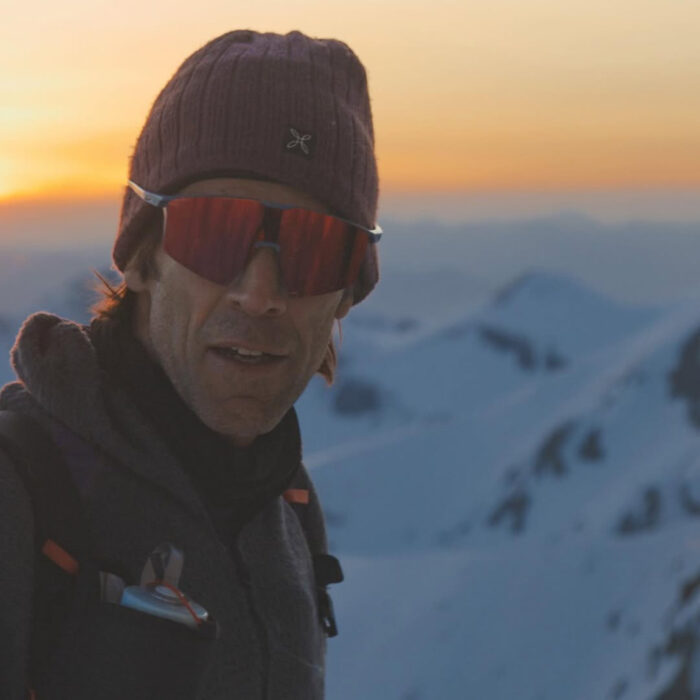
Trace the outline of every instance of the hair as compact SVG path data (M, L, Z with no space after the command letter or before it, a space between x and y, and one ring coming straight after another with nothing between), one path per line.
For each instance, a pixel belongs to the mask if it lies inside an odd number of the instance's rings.
M98 300L91 308L94 320L111 320L130 323L133 317L138 294L128 288L125 281L113 286L100 272L93 271L97 278L96 291L99 295ZM134 265L143 279L157 279L159 274L155 259L155 255L160 245L161 237L161 226L157 225L148 228L129 261L128 265ZM317 371L324 379L327 385L331 386L334 382L338 361L338 355L332 333L322 361ZM342 330L338 321L341 343L342 341Z

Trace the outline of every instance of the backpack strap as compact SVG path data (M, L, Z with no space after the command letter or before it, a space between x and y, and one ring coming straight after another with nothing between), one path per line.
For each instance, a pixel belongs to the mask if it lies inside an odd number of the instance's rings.
M35 555L33 617L29 667L29 680L39 678L43 672L56 638L62 627L75 590L75 580L88 551L88 540L81 500L61 453L43 427L31 417L11 411L0 410L0 447L10 459L29 496L34 516Z
M62 458L61 452L43 427L30 417L3 409L0 413L0 446L11 459L30 497L34 511L36 549L42 552L60 568L70 574L77 574L79 567L79 561L85 556L87 548L82 503L69 471Z
M290 487L284 492L283 497L290 505L300 523L311 552L317 591L317 599L321 624L328 638L337 636L338 632L333 603L327 588L329 584L343 582L344 576L340 563L337 558L327 553L322 513L315 490L306 469L302 466L295 476Z

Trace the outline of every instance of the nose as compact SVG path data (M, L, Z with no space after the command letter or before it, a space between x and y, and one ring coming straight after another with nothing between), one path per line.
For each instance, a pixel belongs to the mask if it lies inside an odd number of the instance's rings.
M277 256L275 249L265 247L255 250L243 273L229 285L227 292L227 298L236 306L249 315L254 316L279 316L286 312L287 296L283 289Z

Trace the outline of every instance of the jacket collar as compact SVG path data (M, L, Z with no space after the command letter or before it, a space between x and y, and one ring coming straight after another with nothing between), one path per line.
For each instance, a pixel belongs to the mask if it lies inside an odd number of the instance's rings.
M21 385L7 385L0 394L0 406L23 411L22 403L36 403L45 412L58 419L68 428L114 461L167 492L194 513L204 516L206 508L182 465L181 455L176 454L161 433L135 408L133 398L120 384L108 380L93 343L88 328L47 313L38 313L28 318L21 328L11 353L12 363ZM291 434L296 435L296 469L300 461L300 446L296 416L292 414Z

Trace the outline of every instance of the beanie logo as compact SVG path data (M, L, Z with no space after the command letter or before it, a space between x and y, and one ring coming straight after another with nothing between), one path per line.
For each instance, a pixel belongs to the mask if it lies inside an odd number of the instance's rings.
M313 134L304 134L296 128L290 126L288 129L289 133L285 137L285 147L288 151L308 158L312 157L315 144ZM288 140L291 134L292 139Z

